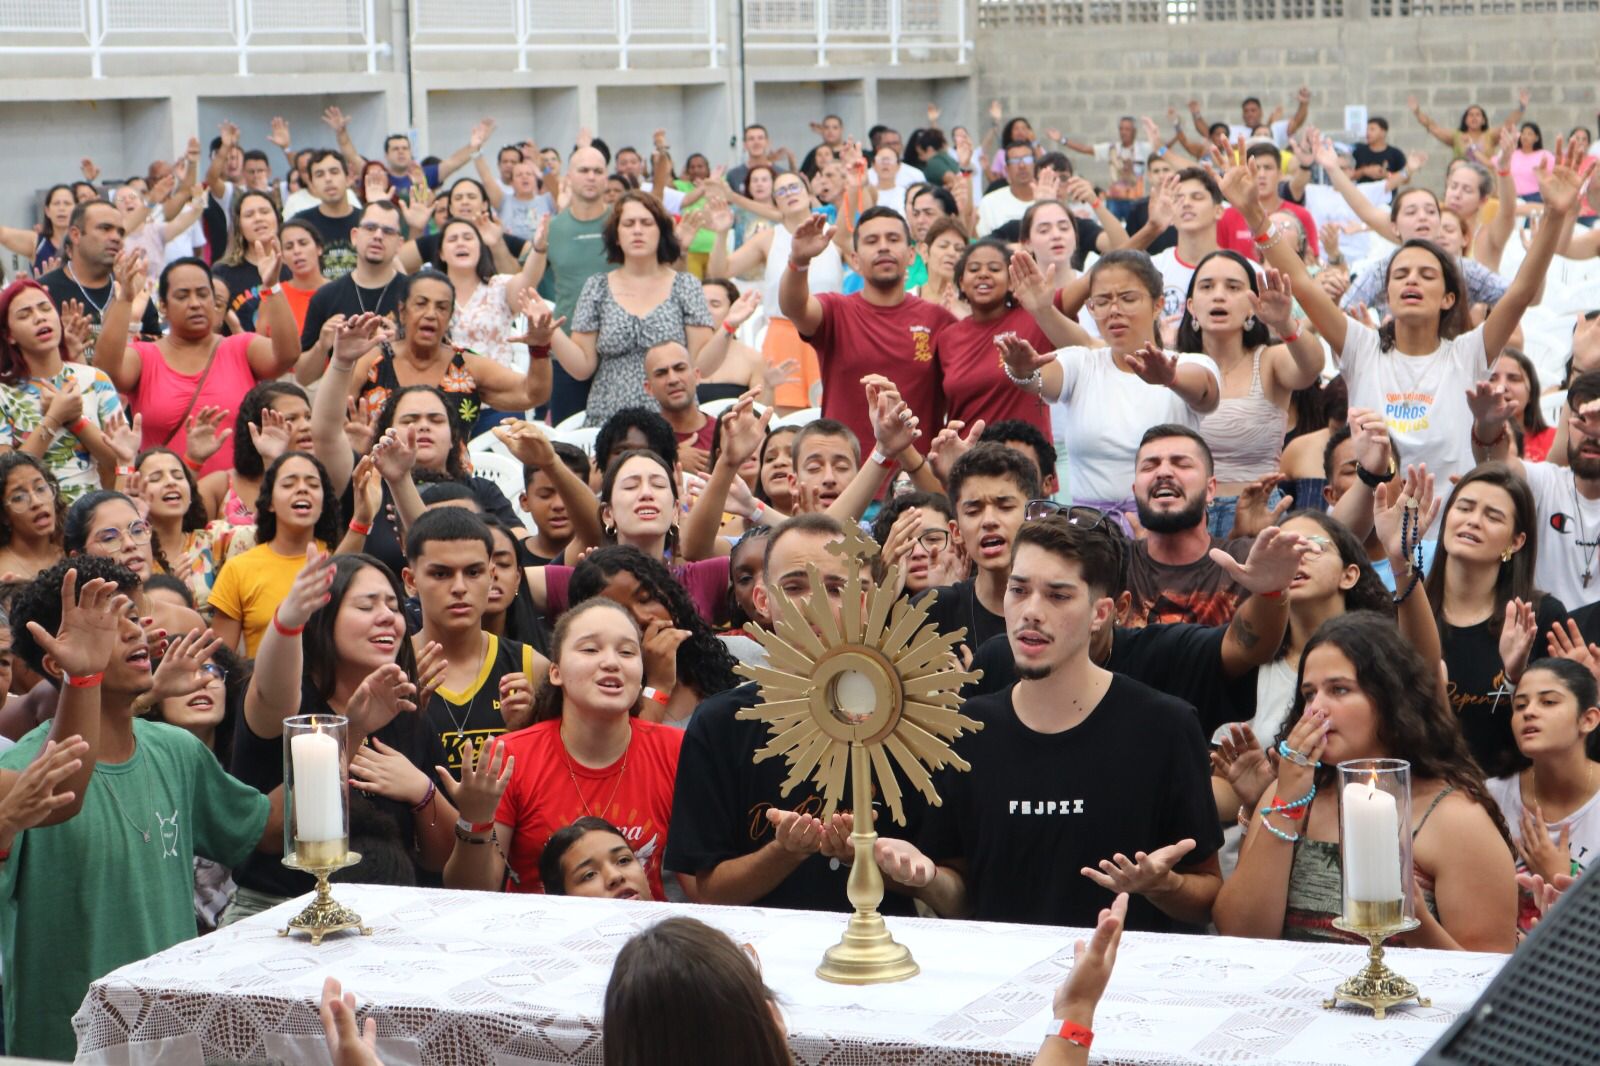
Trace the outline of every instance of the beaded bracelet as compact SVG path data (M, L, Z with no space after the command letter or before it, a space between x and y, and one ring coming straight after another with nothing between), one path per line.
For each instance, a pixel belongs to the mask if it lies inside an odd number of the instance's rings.
M1277 749L1280 757L1300 766L1309 766L1315 768L1320 768L1322 764L1317 760L1312 760L1302 753L1290 747L1287 740L1281 740Z
M1401 530L1401 557L1407 557L1414 549L1415 563L1411 567L1411 579L1403 592L1393 598L1393 603L1397 606L1401 605L1412 593L1420 582L1424 566L1423 531L1420 520L1420 508L1405 506L1402 513ZM1413 534L1415 538L1414 543L1409 539Z
M1295 801L1285 803L1275 794L1273 805L1262 808L1260 812L1264 817L1273 814L1279 814L1296 821L1305 816L1305 810L1313 801L1317 793L1317 789L1313 781L1308 794Z
M1262 825L1271 833L1280 839L1290 843L1294 843L1298 842L1301 835L1297 833L1289 834L1278 829L1269 822L1263 820Z

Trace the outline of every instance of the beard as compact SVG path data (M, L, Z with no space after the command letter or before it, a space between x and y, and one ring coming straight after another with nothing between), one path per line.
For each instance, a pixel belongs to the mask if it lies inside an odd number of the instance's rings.
M1568 453L1569 467L1576 477L1588 480L1595 479L1600 479L1600 458L1583 455L1580 450L1581 441L1569 442Z
M1053 672L1054 666L1028 667L1017 665L1014 671L1015 677L1021 681L1039 681L1047 679Z
M1156 511L1147 500L1141 499L1136 500L1139 521L1142 527L1151 533L1164 534L1184 532L1202 524L1208 507L1203 496L1191 501L1184 509L1177 511Z

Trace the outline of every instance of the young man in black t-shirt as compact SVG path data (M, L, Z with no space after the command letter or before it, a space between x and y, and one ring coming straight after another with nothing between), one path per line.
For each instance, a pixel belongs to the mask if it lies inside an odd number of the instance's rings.
M848 839L819 818L825 802L809 778L786 795L781 788L789 770L781 759L753 762L753 754L770 740L765 722L738 720L736 712L760 703L759 687L752 682L704 700L690 719L681 751L664 868L675 872L692 902L841 911L852 909L846 895ZM757 610L769 613L774 590L782 590L793 602L804 603L811 595L807 564L818 570L837 618L849 563L826 549L844 536L840 522L824 514L806 514L784 521L769 537L763 580L755 591ZM926 806L919 791L904 788L905 827L895 824L886 807L875 803L876 828L881 837L916 837ZM889 892L878 909L886 914L913 914L913 904L905 893Z
M940 588L927 614L943 635L966 628L965 646L975 651L985 640L1006 632L1002 609L1007 578L1011 567L1013 541L1023 523L1027 502L1041 495L1037 464L1019 451L997 443L979 443L960 457L951 467L947 489L956 514L952 526L977 570L975 577Z
M296 379L306 386L319 379L327 367L331 356L331 337L323 338L324 327L334 320L341 322L368 312L394 318L407 284L395 262L402 242L402 221L399 209L392 202L377 199L350 217L350 236L355 242L357 264L350 272L319 287L309 300L300 338L302 357L296 368Z
M323 238L321 257L321 273L330 280L336 280L351 272L359 261L351 236L358 215L348 199L350 180L343 157L332 149L320 149L313 153L309 166L313 191L320 201L318 206L301 212L293 217L314 226Z
M420 663L429 644L437 643L447 664L442 681L421 713L427 730L438 739L445 767L460 769L462 743L470 740L476 750L493 737L528 726L532 719L532 678L546 665L530 646L483 631L482 624L492 579L490 560L494 542L488 528L475 513L462 507L443 507L423 513L409 532L406 543L408 565L401 574L408 592L419 596L423 628L412 639Z
M1095 665L1089 655L1092 633L1112 624L1112 596L1122 555L1107 537L1054 517L1028 523L1019 533L1005 597L1005 619L1021 680L1010 691L968 701L962 712L983 722L985 728L956 742L956 752L972 765L965 774L948 767L938 778L942 805L928 809L918 847L902 841L879 842L879 863L888 877L911 890L941 916L1090 927L1118 892L1130 892L1128 927L1156 931L1204 925L1222 878L1215 853L1223 841L1209 783L1208 750L1192 706Z

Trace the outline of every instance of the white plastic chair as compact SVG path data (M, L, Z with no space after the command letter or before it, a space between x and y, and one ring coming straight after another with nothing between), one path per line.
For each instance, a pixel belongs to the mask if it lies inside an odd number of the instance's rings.
M1563 408L1567 398L1567 390L1563 390L1540 397L1540 407L1546 423L1550 425L1559 425Z
M553 428L560 429L576 429L582 427L586 416L586 412L580 410L554 426Z
M525 491L524 470L522 464L510 456L486 451L471 453L474 474L495 484L510 503L513 511L524 526L530 530L534 528L533 520L518 504L519 497Z
M548 438L553 442L565 442L580 448L588 455L593 456L594 443L599 431L599 427L580 427L569 429L564 429L560 427L552 427L547 432Z
M483 454L492 454L504 456L514 460L514 457L504 443L494 436L491 431L479 435L468 442L468 454L474 457Z
M771 428L788 427L801 427L821 417L820 407L810 407L795 411L774 420L771 424Z

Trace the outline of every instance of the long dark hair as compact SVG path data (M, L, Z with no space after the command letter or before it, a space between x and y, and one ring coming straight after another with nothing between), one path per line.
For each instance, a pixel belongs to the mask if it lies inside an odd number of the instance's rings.
M339 662L335 642L336 621L342 604L356 575L368 568L378 571L389 584L398 604L397 611L403 612L406 596L398 580L384 563L368 554L350 553L333 556L334 579L330 588L328 602L314 612L307 621L302 640L304 673L314 690L325 700L334 693ZM398 644L396 660L409 679L415 681L417 674L415 654L411 640L403 635Z
M725 934L693 918L673 916L637 933L619 951L605 993L603 1012L603 1066L654 1066L693 1063L697 1066L792 1066L794 1061L771 1011L771 998L752 959Z
M600 596L612 577L623 572L631 574L643 591L670 611L673 627L689 631L690 637L679 645L677 656L679 682L689 684L703 699L741 684L733 670L736 660L702 617L687 592L663 563L628 545L609 545L593 550L572 572L568 593L569 600L574 602Z
M679 493L678 484L671 465L659 453L649 449L630 449L617 456L606 469L598 497L603 508L611 503L616 481L623 466L630 460L637 457L648 458L660 466L666 472L674 509L678 506ZM675 523L667 532L666 549L669 555L675 551L680 536ZM603 529L604 533L613 543L616 535L615 526Z
M443 244L446 233L453 224L469 227L479 241L479 256L474 270L480 282L489 282L495 273L493 255L475 224L468 220L455 216L449 216L439 230L435 256L429 265L441 273L447 273L447 267L443 257Z
M754 495L759 501L769 504L773 502L764 485L762 477L770 447L774 438L782 434L788 434L793 435L799 433L799 428L794 426L769 426L760 448L758 461L757 484L754 490Z
M591 832L602 832L616 836L632 849L623 832L603 818L591 815L580 818L551 834L540 854L538 864L540 879L547 895L567 895L561 862L566 852L584 836Z
M322 505L313 529L314 538L323 542L330 550L339 543L342 528L341 505L338 495L334 493L330 476L326 468L313 454L297 451L286 451L268 467L263 477L260 493L255 506L257 541L258 545L268 545L275 539L277 518L272 508L272 497L276 481L283 466L292 459L306 460L313 465L322 485Z
M13 472L22 467L30 468L41 474L55 497L56 521L52 537L59 545L62 539L66 509L56 477L39 459L28 453L16 450L0 455L0 498L4 495L9 479ZM0 500L0 547L11 544L14 533L3 506L3 500Z
M1440 700L1437 665L1427 663L1402 635L1393 621L1359 610L1325 621L1307 643L1297 674L1294 703L1275 740L1285 742L1305 712L1304 674L1310 654L1325 643L1339 649L1354 667L1356 683L1372 703L1379 745L1386 756L1410 761L1414 779L1441 779L1483 807L1510 848L1512 838L1497 804L1489 797L1482 774L1468 749L1456 715ZM1316 784L1322 791L1332 787L1337 770L1326 764L1316 772Z
M186 533L202 528L210 521L200 493L198 482L193 473L180 455L170 448L158 446L146 449L138 454L135 461L135 469L141 472L145 461L153 455L166 455L175 460L185 479L191 496L190 503L182 519L181 528ZM152 556L163 560L162 569L167 571L166 553L153 522L151 528ZM182 555L183 544L174 546L175 553Z
M1340 558L1341 567L1355 566L1359 569L1356 583L1344 592L1344 609L1346 613L1362 611L1374 612L1390 619L1396 617L1392 595L1372 566L1364 546L1348 528L1325 512L1311 509L1300 509L1287 515L1279 522L1280 527L1300 518L1316 523L1331 541ZM1291 634L1286 626L1284 638L1279 650L1280 658L1289 646Z
M211 751L226 766L233 750L237 721L243 717L243 703L253 672L253 660L242 657L233 649L221 644L212 655L212 660L225 671L223 700L224 712L213 731ZM166 700L159 700L144 717L151 721L166 722L161 706ZM148 593L158 587L153 583L163 578L178 581L166 575L157 575L143 586Z
M71 184L59 183L48 189L41 206L41 227L43 235L54 242L65 241L66 233L57 234L48 213L48 207L51 200L58 191L67 191L76 202L76 197ZM60 247L57 252L65 262L67 255L67 249Z
M1580 716L1589 708L1600 705L1600 689L1593 674L1585 666L1572 660L1552 656L1530 663L1522 678L1538 669L1552 674L1577 701L1577 711ZM1533 763L1514 746L1506 755L1503 763L1507 773L1518 773ZM1600 760L1600 728L1590 732L1584 739L1585 755L1592 760Z
M1499 358L1509 358L1517 363L1527 385L1529 398L1524 407L1520 421L1525 434L1535 434L1544 432L1549 427L1543 415L1541 404L1541 384L1537 369L1530 358L1518 348L1507 346L1501 350Z
M1403 252L1412 248L1421 248L1434 256L1439 265L1446 292L1456 297L1451 307L1440 310L1439 335L1441 340L1451 339L1467 331L1469 324L1469 296L1461 270L1456 261L1437 244L1424 238L1412 238L1405 240L1385 268L1384 291L1386 295L1394 263ZM1392 317L1379 328L1380 350L1386 352L1393 350L1395 345L1395 323Z
M1453 488L1441 514L1440 533L1433 562L1424 584L1436 621L1442 632L1444 625L1446 572L1450 557L1443 527L1463 490L1474 484L1488 484L1506 491L1512 502L1513 534L1525 533L1525 542L1509 559L1500 563L1495 585L1495 608L1489 619L1490 630L1498 637L1503 627L1505 607L1510 600L1518 597L1536 608L1545 595L1534 586L1537 557L1538 516L1531 490L1526 482L1503 463L1490 462L1481 464L1462 477Z
M259 478L264 474L265 464L249 432L251 424L260 429L264 410L272 405L274 399L284 396L295 396L310 405L308 394L297 384L287 381L263 381L252 387L240 401L233 429L233 465L235 474L248 478Z
M463 456L466 434L457 406L451 404L445 393L436 386L424 385L411 385L396 389L387 396L374 424L373 439L378 441L393 426L399 402L403 397L417 393L429 393L437 398L445 410L450 433L450 442L445 462L445 473L452 479L465 480L470 476L465 467Z
M1188 305L1193 299L1200 274L1208 262L1217 258L1226 258L1236 263L1242 270L1253 294L1259 295L1260 291L1255 267L1244 257L1231 249L1219 249L1201 258L1190 278L1182 316L1176 336L1176 351L1185 352L1204 353L1202 334ZM1270 329L1257 317L1252 315L1242 333L1242 344L1247 352L1267 343L1271 340Z
M76 500L68 509L62 523L64 549L68 555L84 553L93 524L93 516L101 505L116 499L128 504L137 514L139 510L136 502L122 492L102 489L90 492ZM161 572L170 572L171 568L152 531L151 548L152 559Z
M543 644L547 642L548 632L544 627L542 614L533 603L527 584L520 571L520 559L519 555L518 589L505 608L504 636L539 648ZM518 541L512 530L494 514L484 513L477 516L490 531L492 539L498 533L506 537L514 555L518 555Z

